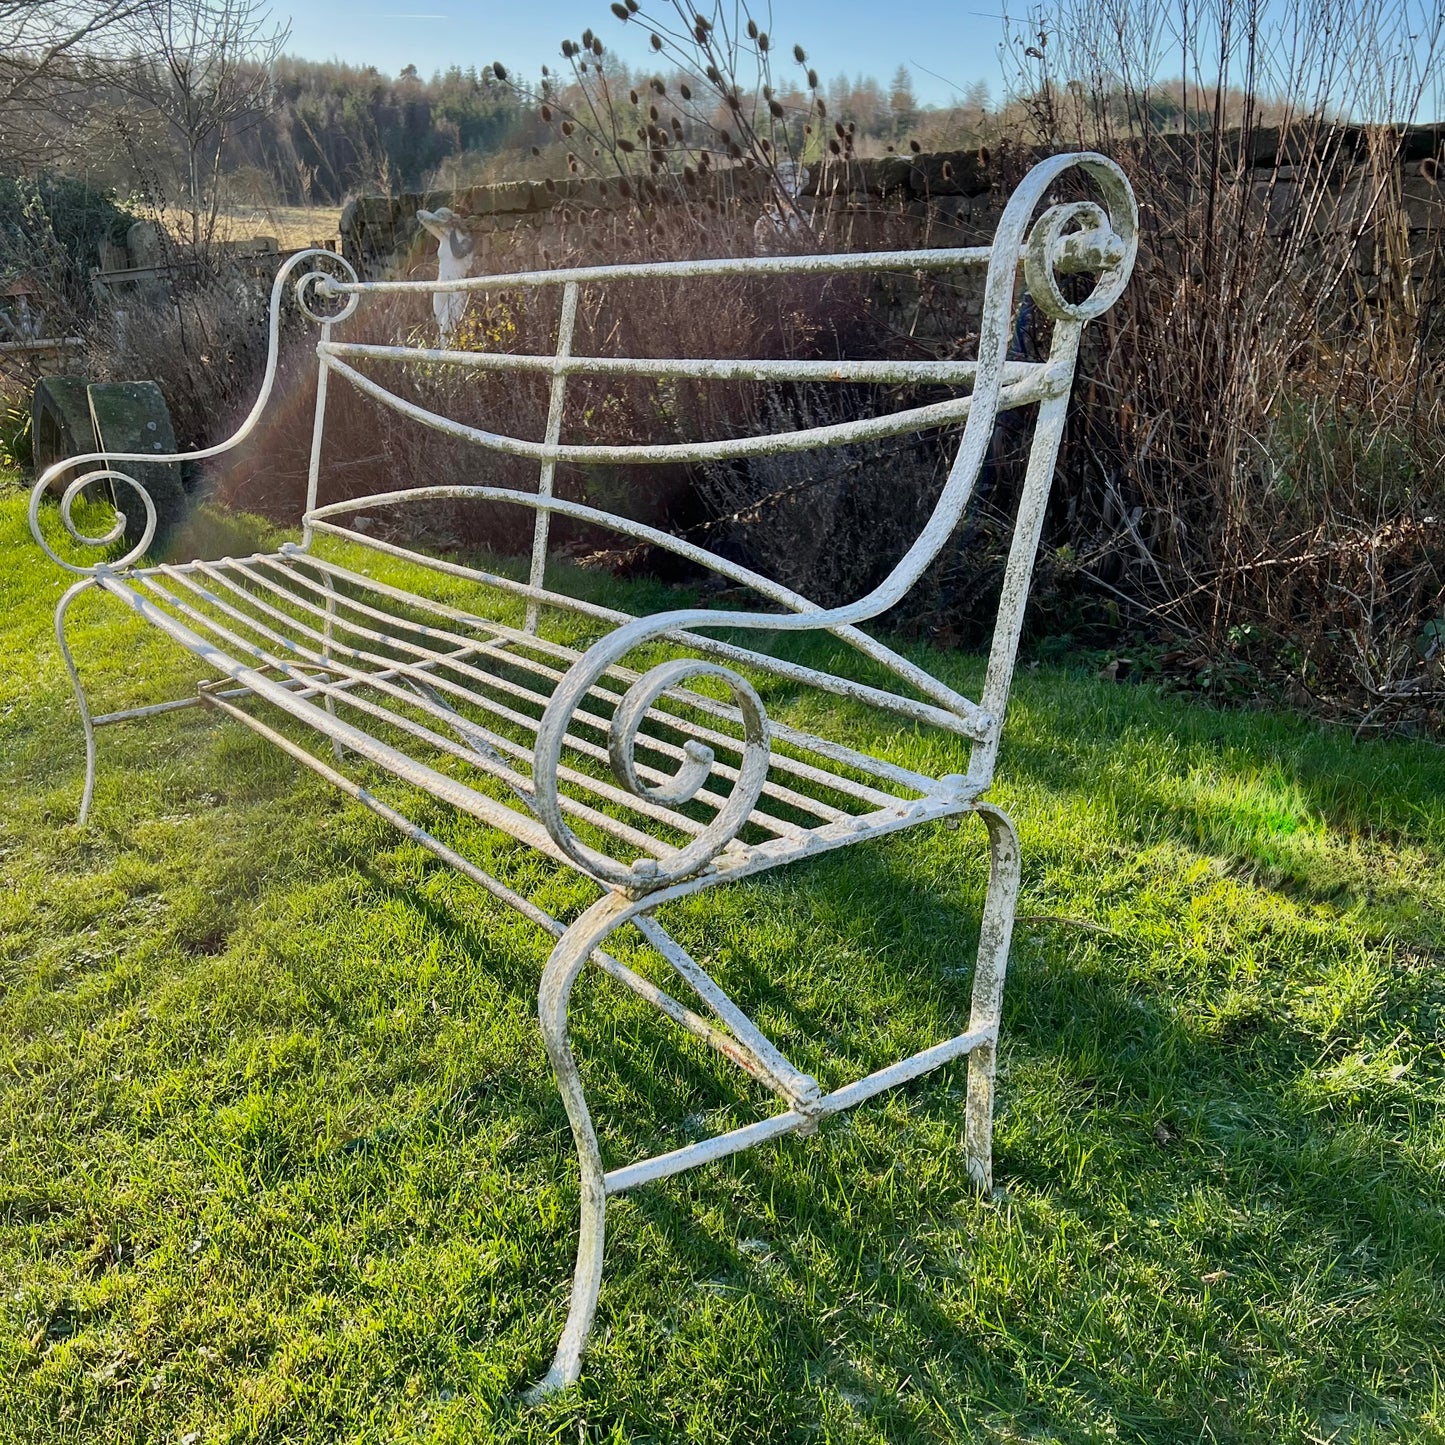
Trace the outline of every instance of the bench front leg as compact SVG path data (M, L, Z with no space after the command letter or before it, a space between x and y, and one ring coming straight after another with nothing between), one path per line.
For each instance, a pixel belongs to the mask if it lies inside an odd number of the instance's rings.
M552 1364L544 1378L526 1394L530 1402L573 1384L578 1378L597 1303L602 1276L607 1192L599 1146L568 1035L568 1010L572 986L594 950L640 906L633 899L610 891L570 926L555 947L544 970L539 992L538 1011L543 1039L571 1125L579 1159L581 1216L577 1259L567 1321Z
M1016 830L1008 815L992 804L978 803L974 807L988 829L990 852L990 875L980 932L971 1003L969 1030L988 1030L989 1038L969 1054L965 1141L966 1166L972 1183L984 1194L992 1189L992 1137L997 1049L1005 976L1021 878L1020 850Z
M80 827L86 823L92 802L96 773L96 751L95 730L91 711L65 633L65 617L71 603L86 590L95 585L95 579L87 577L71 586L57 603L54 621L54 628L58 646L74 692L84 732L85 754L85 781L77 821Z

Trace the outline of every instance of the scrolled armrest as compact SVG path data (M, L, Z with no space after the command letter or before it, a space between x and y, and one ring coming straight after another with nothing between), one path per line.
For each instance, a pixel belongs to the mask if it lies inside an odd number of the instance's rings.
M40 527L40 505L47 491L56 477L72 466L107 461L102 455L65 460L46 470L32 487L28 515L30 530L42 550L60 567L74 574L89 576L123 567L143 556L155 535L157 515L153 501L143 485L132 476L107 464L83 473L68 484L59 501L61 520L68 534L83 546L107 548L123 536L127 522L126 514L117 507L112 528L100 537L82 532L73 519L72 506L84 488L93 483L104 481L125 483L138 495L145 512L146 521L141 538L124 556L110 563L84 566L67 561L56 553L47 542Z
M38 544L55 563L71 573L91 575L124 567L143 556L155 535L157 515L151 496L136 478L117 468L116 463L160 463L202 461L222 454L238 445L253 431L274 389L278 365L281 309L285 288L294 280L296 303L306 317L325 328L349 317L357 307L359 296L333 290L338 271L343 281L357 282L356 272L344 258L327 250L314 249L295 253L277 270L269 305L269 331L267 361L257 399L237 430L223 441L209 447L182 452L150 454L103 452L65 458L45 470L32 488L29 510L29 527ZM67 484L60 501L61 520L69 535L84 546L105 548L125 534L126 516L117 506L115 522L109 531L99 538L82 532L73 521L72 510L75 499L87 485L101 481L122 482L139 496L147 518L141 539L120 559L88 567L65 561L47 543L38 524L42 499L59 478L79 468L90 468Z
M638 775L634 754L646 715L663 694L688 679L715 677L725 682L743 719L742 761L729 796L708 825L685 846L661 861L644 857L626 865L585 845L568 827L558 801L558 772L567 731L589 691L613 664L641 644L686 626L735 624L737 615L685 610L639 619L604 637L573 664L550 699L539 728L533 767L533 808L559 849L583 870L604 881L642 894L676 883L703 871L739 833L758 802L770 764L770 731L765 709L753 685L732 669L697 658L676 659L653 666L631 684L610 720L608 750L614 776L633 797L676 807L694 799L713 771L714 750L692 738L683 745L684 759L668 782L651 786Z

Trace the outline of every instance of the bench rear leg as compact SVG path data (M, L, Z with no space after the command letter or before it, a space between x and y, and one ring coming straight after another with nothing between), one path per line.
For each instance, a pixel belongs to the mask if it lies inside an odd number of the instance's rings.
M93 579L87 578L70 587L57 604L54 622L54 629L59 648L73 688L84 732L86 766L84 787L77 822L81 827L86 823L92 802L96 772L96 751L95 730L85 693L66 638L64 628L66 612L73 601L88 588L95 585Z
M992 1141L997 1043L1005 976L1020 883L1020 851L1015 827L1006 813L990 804L978 804L976 809L988 828L990 851L990 877L981 926L971 1004L970 1029L990 1028L992 1036L969 1054L965 1141L966 1164L970 1180L985 1194L992 1189Z
M591 954L635 906L627 897L609 892L571 925L556 945L544 971L539 994L538 1011L542 1034L574 1135L581 1174L581 1218L578 1251L568 1318L552 1364L544 1378L527 1393L531 1402L577 1381L600 1290L605 1236L606 1188L600 1151L568 1035L568 1007L572 986Z

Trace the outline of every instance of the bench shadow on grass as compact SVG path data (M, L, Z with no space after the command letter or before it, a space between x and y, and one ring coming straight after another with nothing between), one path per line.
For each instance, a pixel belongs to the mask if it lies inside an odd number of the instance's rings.
M1131 942L1049 931L1041 945L1018 934L1005 996L1003 1115L995 1170L1005 1187L1083 1215L1132 1221L1116 1177L1129 1173L1128 1193L1152 1199L1220 1187L1244 1203L1264 1192L1304 1236L1333 1238L1341 1255L1385 1239L1379 1280L1402 1268L1432 1269L1445 1243L1419 1216L1439 1184L1421 1160L1357 1128L1330 1132L1302 1114L1296 1085L1317 1054L1317 1041L1288 1018L1274 1018L1242 1036L1209 1036L1156 999L1111 977L1110 958ZM823 1165L860 1148L834 1123L815 1141L784 1141L628 1196L628 1212L667 1241L675 1268L693 1279L700 1307L721 1278L720 1294L747 1294L778 1338L793 1341L786 1369L798 1391L819 1374L866 1401L880 1419L907 1423L895 1398L871 1393L854 1367L837 1364L836 1330L803 1310L778 1279L705 1236L699 1216L728 1212L731 1180L741 1173L756 1196L794 1202L807 1217L810 1247L825 1251L828 1272L842 1279L878 1247L878 1230L917 1236L918 1217L859 1216L805 1187ZM802 885L775 892L755 884L760 908L804 906L818 928L898 941L889 953L934 1000L937 1029L914 1044L922 1048L964 1026L968 982L957 967L974 954L982 892L981 869L948 897L916 862L917 833L898 838L795 865L772 876ZM865 1284L906 1317L903 1337L930 1340L955 1410L967 1405L1030 1416L1031 1376L1019 1348L1059 1365L1043 1324L1021 1318L1009 1343L976 1321L950 1317L931 1290L879 1266ZM568 1156L565 1118L549 1074L525 1082L479 1078L407 1123L348 1142L335 1156L384 1155L434 1128L455 1139L484 1128L495 1110L521 1111ZM483 921L497 905L476 890L476 905L450 906L359 861L372 889L420 915L509 991L534 996L545 944L532 957L502 946ZM1217 1417L1231 1384L1180 1373L1172 1401L1159 1398L1158 1382L1066 1363L1065 1381L1113 1416L1160 1430ZM1245 869L1265 865L1248 831L1198 817L1183 794L1141 776L1110 781L1119 809L1136 823L1131 846L1192 837ZM1087 1108L1065 1126L1093 1134L1110 1180L1065 1172L1054 1152L1007 1122L1029 1111L1029 1077L1049 1073L1080 1083L1106 1109ZM609 1047L588 1034L591 993L580 995L576 1011L602 1127L609 1093L656 1102L658 1091L647 1048ZM1086 794L1090 769L1103 760L1111 740L1102 737L1069 756L1029 743L1012 749L1010 776L1065 794ZM762 999L790 1033L818 1035L816 1017L794 1005L774 971L739 951L727 979L745 1007ZM907 1376L919 1363L902 1345L879 1337L860 1310L845 1306L849 1353L873 1376ZM911 1120L961 1131L961 1063L907 1087ZM687 1091L734 1107L750 1098L709 1054L684 1043L676 1070ZM609 1258L599 1329L625 1316L633 1286L623 1273L639 1225L622 1218ZM677 1146L680 1107L652 1108L628 1121L629 1139L651 1153ZM961 1155L956 1186L921 1207L946 1229L991 1207L973 1201L962 1181ZM1197 1115L1206 1123L1165 1150L1151 1140L1146 1122L1163 1110L1179 1122ZM925 1274L965 1278L968 1262L930 1247L922 1231ZM1283 774L1325 810L1329 777L1323 768ZM1247 1101L1243 1125L1210 1126L1220 1101ZM660 1019L641 1031L666 1049L680 1036ZM1344 913L1360 900L1333 887L1318 894ZM1269 747L1258 764L1278 770L1291 761L1285 748ZM715 895L704 893L693 926L705 932ZM562 1242L555 1285L570 1275L569 1233ZM884 1062L854 1052L859 1075ZM1305 1287L1280 1262L1281 1288ZM1148 1237L1140 1220L1134 1248L1147 1256ZM682 1334L692 1304L674 1303ZM1230 1347L1228 1319L1212 1325ZM1251 762L1235 743L1230 761Z
M1318 1048L1312 1037L1283 1018L1241 1036L1208 1036L1165 1005L1110 977L1109 954L1129 941L1061 940L1053 929L1040 946L1020 930L1005 998L1003 1111L996 1171L1003 1186L1085 1216L1138 1224L1135 1247L1147 1256L1151 1241L1143 1219L1164 1198L1221 1189L1247 1208L1252 1197L1269 1196L1267 1208L1286 1211L1301 1236L1334 1239L1342 1257L1373 1239L1394 1240L1386 1272L1439 1251L1413 1221L1437 1184L1420 1159L1381 1146L1366 1130L1323 1131L1302 1113L1295 1086ZM845 1279L861 1257L875 1253L887 1217L831 1206L805 1184L823 1163L855 1151L847 1136L829 1143L836 1122L817 1140L768 1144L733 1161L628 1195L628 1211L668 1241L673 1267L692 1277L700 1307L711 1294L746 1293L780 1339L796 1342L787 1369L799 1391L820 1373L885 1417L906 1421L895 1398L870 1394L854 1368L838 1364L833 1330L812 1317L765 1271L709 1239L698 1216L727 1210L735 1170L750 1178L749 1193L776 1200L785 1220L790 1199L805 1217L809 1246L832 1255L827 1272ZM964 1027L968 992L957 966L976 946L981 888L952 899L940 895L903 854L906 838L794 866L805 886L774 900L792 907L809 898L810 922L902 938L910 981L952 1004L934 1007L938 1031L913 1045L921 1048ZM1008 1346L979 1322L949 1318L928 1288L880 1268L864 1287L907 1316L902 1338L928 1339L959 1397L942 1402L1029 1414L1030 1373L1017 1358L1020 1339L1049 1356L1045 1327L1022 1325ZM1229 1382L1181 1372L1173 1402L1160 1400L1157 1383L1066 1364L1062 1380L1116 1418L1196 1430L1231 1395ZM1023 1095L1036 1073L1074 1079L1094 1099L1110 1100L1102 1114L1090 1104L1063 1127L1094 1134L1105 1179L1066 1172L1052 1147L1038 1152L1006 1120L1039 1104ZM684 1044L668 1104L627 1121L628 1141L651 1153L677 1146L681 1100L706 1095L725 1107L747 1106L743 1088L717 1090L729 1067ZM588 1036L589 993L574 1006L580 1049L596 1087L594 1109L605 1132L609 1096L655 1101L659 1091L651 1047L610 1047ZM533 992L536 972L451 908L371 873L372 886L427 918L509 989ZM910 1116L961 1131L961 1063L907 1087ZM764 996L790 1029L817 1034L817 1019L789 1007L786 990L768 970L739 958L730 980L745 1006ZM850 1320L851 1356L867 1358L869 1375L905 1377L918 1366L904 1345L878 1341L864 1314ZM618 1275L639 1225L623 1222L610 1256L599 1327L625 1317L630 1285ZM523 1089L535 1123L565 1132L565 1118L548 1076ZM992 1206L974 1202L962 1179L961 1153L956 1184L931 1205L941 1222ZM459 1109L443 1105L454 1126L480 1127L489 1105L485 1083ZM968 1263L924 1248L925 1275L966 1277ZM1167 1150L1150 1136L1149 1123L1162 1109L1186 1135ZM658 1019L647 1041L667 1047L680 1036ZM1230 1355L1229 1320L1222 1315L1210 1324ZM890 1226L898 1239L916 1230L913 1215ZM689 1306L679 1301L672 1311L685 1332ZM909 921L932 914L932 929L910 928ZM1281 1262L1280 1290L1308 1283L1290 1280ZM886 899L882 917L861 907ZM863 1058L859 1075L881 1062Z

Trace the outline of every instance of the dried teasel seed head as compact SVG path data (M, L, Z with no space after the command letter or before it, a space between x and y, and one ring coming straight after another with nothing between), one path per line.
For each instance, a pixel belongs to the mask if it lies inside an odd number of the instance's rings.
M544 184L547 190L552 193L555 193L557 189L556 182L553 178L549 177L545 179Z
M813 132L813 128L811 124L805 124L803 128L803 134L806 136L810 136Z
M618 137L616 141L617 148L625 153L633 153L636 149L634 142L624 137Z
M735 92L728 92L725 97L725 102L730 109L736 113L741 111L741 100Z
M771 145L769 140L765 137L760 137L758 141L759 147L765 155L771 151Z
M671 128L675 136L680 140L683 135L683 127L678 117L674 115L670 119Z
M922 150L921 143L916 139L912 139L909 143L910 151L915 154L919 154Z
M661 51L663 47L663 42L659 34L653 33L650 38L650 42L653 49L657 51Z
M793 55L796 62L801 65L805 64L807 59L806 50L799 44L795 44L793 48Z
M546 64L542 64L540 72L543 78L547 78L550 74L549 68Z
M728 145L728 152L730 157L735 160L742 160L742 152L739 146L735 143Z
M710 81L719 86L722 84L722 77L716 66L709 64L706 68L705 74Z
M590 50L592 46L594 35L591 28L583 30L581 42L583 50Z
M577 54L578 48L575 42L569 39L565 39L562 43L561 50L564 57L570 59Z
M491 68L495 78L499 81L506 81L508 73L504 66L499 62L494 62Z
M574 123L569 120L563 120L560 126L561 133L565 136L570 136L574 133L575 127Z
M651 105L649 108L649 115L651 120L655 122L659 119L660 113L656 105Z
M697 180L697 174L691 165L684 165L682 172L684 183L690 186L695 184Z
M985 146L980 146L978 153L978 158L981 165L985 167L989 165L989 149Z
M692 96L692 92L690 88L685 82L680 85L680 94L684 102L690 102Z
M707 43L708 32L704 25L700 24L695 24L693 31L695 39L701 44Z
M614 2L610 7L614 15L619 19L625 21L630 19L631 13L625 5L621 3L621 0L614 0Z
M828 148L831 154L835 156L841 155L841 148L837 139L830 139L828 143Z
M760 32L757 38L757 43L759 51L766 54L770 48L770 38L766 32Z
M819 83L819 77L816 70L810 68L807 72L807 82L810 89L817 90Z
M835 135L840 139L844 137L846 133L844 126L841 122L835 120L834 127Z
M755 20L749 18L746 29L749 38L756 40L759 35L759 29Z
M594 37L592 44L592 51L595 56L600 58L604 52L604 47L600 38Z
M639 103L639 93L634 89L629 90L629 99L631 104L635 106Z
M531 153L534 158L539 158L541 155L541 151L539 147L534 144L531 148Z
M775 99L768 102L769 111L772 116L776 118L782 118L784 115L784 108L781 103Z
M553 115L551 108L547 104L543 103L540 107L539 113L543 122L551 122Z
M827 113L827 106L823 96L818 96L816 102L817 111L820 117L826 117Z
M700 14L695 14L694 21L695 27L706 31L712 29L711 24L705 17Z
M655 94L662 96L666 94L666 87L664 82L658 77L654 77L650 82L650 86Z

